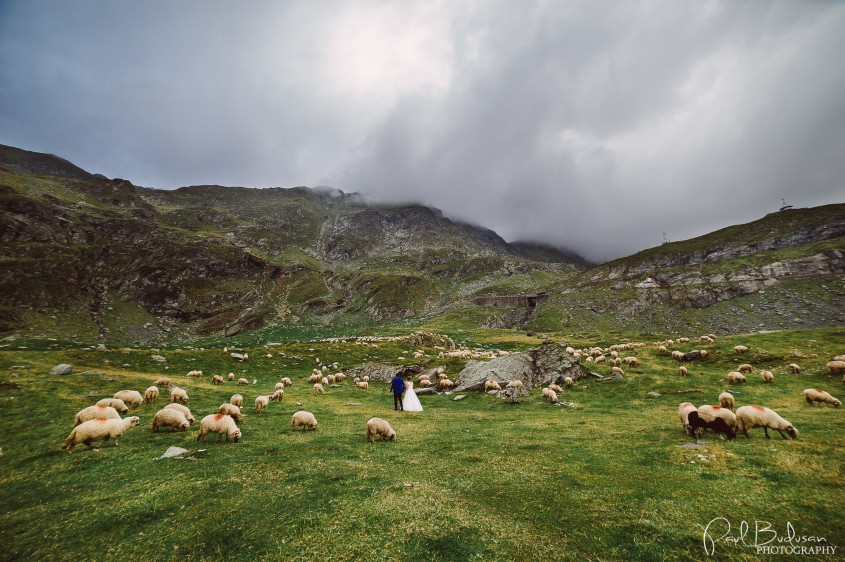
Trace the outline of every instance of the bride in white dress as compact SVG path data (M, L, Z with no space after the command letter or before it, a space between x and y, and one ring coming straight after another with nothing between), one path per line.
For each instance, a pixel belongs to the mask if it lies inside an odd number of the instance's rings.
M419 412L423 411L423 408L413 388L413 382L407 381L405 384L405 391L402 404L404 411Z

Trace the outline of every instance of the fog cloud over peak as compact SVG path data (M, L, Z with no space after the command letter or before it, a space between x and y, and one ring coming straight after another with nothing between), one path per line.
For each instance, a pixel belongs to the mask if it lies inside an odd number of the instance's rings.
M482 1L379 2L375 1L259 2L10 2L0 6L0 142L60 155L87 169L158 188L203 183L257 186L330 185L382 201L419 201L440 208L448 216L488 226L509 240L528 239L564 246L594 260L608 259L661 243L663 231L674 241L759 217L778 208L782 197L798 207L845 201L845 64L845 3L788 1L660 2L522 2Z

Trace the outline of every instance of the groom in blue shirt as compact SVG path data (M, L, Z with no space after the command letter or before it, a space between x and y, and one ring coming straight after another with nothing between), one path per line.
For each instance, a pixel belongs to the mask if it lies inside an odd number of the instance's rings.
M393 394L394 398L394 410L403 410L402 401L402 395L404 391L404 381L399 373L391 381L390 389Z

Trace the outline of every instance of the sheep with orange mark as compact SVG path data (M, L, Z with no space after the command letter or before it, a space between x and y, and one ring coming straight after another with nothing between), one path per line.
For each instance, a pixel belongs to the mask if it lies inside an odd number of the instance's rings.
M72 427L75 427L83 423L97 418L110 419L120 419L120 415L116 409L110 406L94 405L83 409L78 412L75 417L74 422Z
M756 427L760 427L764 428L766 438L770 438L768 433L768 429L773 429L779 432L784 439L788 439L784 432L793 439L797 439L798 432L792 424L780 416L774 411L768 408L757 405L739 407L736 412L737 426L737 431L749 438L748 430Z
M187 431L190 427L190 423L183 412L174 409L164 408L156 413L152 425L152 432L158 432L159 428L169 426L171 427L171 432L180 431Z
M208 433L216 433L219 435L225 435L227 443L231 440L237 443L240 439L242 435L240 430L232 417L228 415L218 414L212 414L204 417L201 421L199 433L196 440L206 442L206 437Z
M110 439L114 439L115 447L119 445L118 440L126 431L138 425L139 419L136 415L122 419L108 419L98 418L82 423L74 428L61 447L71 453L76 445L83 443L90 448L94 448L91 444L96 441L103 441L103 444Z
M835 407L841 406L841 401L825 391L817 389L812 389L808 388L803 391L803 394L808 404L812 406L815 402L831 404Z

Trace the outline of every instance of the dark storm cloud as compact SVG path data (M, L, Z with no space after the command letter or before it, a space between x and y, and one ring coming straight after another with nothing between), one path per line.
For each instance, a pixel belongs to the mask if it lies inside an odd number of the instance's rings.
M562 245L597 260L615 257L660 243L663 231L676 240L759 217L779 207L781 196L799 207L845 201L845 64L845 5L829 2L359 2L276 3L142 2L5 3L0 10L0 142L59 154L88 169L158 187L203 183L261 186L329 184L385 201L420 201L443 209L447 215L489 226L510 240L529 239Z

